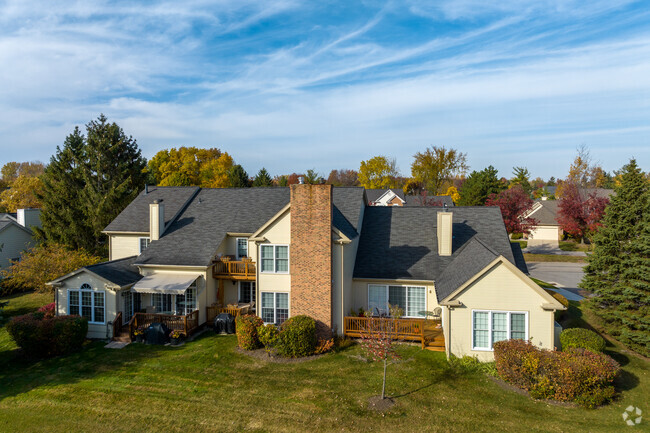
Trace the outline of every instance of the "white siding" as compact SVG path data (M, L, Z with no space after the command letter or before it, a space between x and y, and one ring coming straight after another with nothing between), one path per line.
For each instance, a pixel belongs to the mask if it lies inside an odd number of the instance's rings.
M115 260L140 254L140 238L149 236L145 235L110 235L110 251L109 260Z
M36 245L37 243L30 234L13 224L6 227L0 234L0 244L3 248L0 252L0 270L8 268L11 264L11 260L20 257L21 252Z

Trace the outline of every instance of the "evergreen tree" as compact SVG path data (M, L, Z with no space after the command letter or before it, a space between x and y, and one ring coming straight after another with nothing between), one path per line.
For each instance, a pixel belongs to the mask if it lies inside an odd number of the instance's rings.
M473 171L463 184L460 191L460 199L458 204L462 206L483 206L490 194L497 194L505 189L505 185L497 176L498 172L492 165L480 171Z
M82 135L78 127L66 139L63 149L58 148L43 176L44 188L42 196L44 216L42 235L46 240L60 242L75 248L83 248L95 254L106 256L107 252L105 237L101 232L136 196L145 183L146 175L144 171L146 164L134 139L126 136L121 128L115 123L109 123L103 114L86 125L86 137Z
M514 187L516 185L521 185L521 186L526 194L530 194L532 190L532 187L529 180L530 174L527 168L523 167L513 167L513 173L514 177L510 181L510 187Z
M621 175L621 183L606 209L602 227L593 238L595 246L594 252L589 258L580 287L593 292L597 295L590 303L592 310L601 317L608 332L617 337L625 344L645 354L650 356L650 216L650 191L649 184L633 158L623 169Z
M265 168L262 168L257 174L254 179L253 182L253 186L256 187L269 187L273 186L273 182L271 177Z
M241 165L237 164L232 167L229 173L229 179L231 187L250 187L250 180L248 175Z

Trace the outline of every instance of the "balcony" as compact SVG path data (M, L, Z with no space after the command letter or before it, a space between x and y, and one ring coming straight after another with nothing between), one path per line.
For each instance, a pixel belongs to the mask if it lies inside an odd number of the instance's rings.
M213 272L213 277L216 279L222 279L248 281L256 281L256 266L252 259L246 258L239 260L233 260L229 257L226 256L214 261Z

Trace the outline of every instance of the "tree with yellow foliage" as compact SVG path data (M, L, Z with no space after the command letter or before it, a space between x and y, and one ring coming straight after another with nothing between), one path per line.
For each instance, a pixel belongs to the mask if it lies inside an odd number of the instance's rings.
M368 189L380 189L393 188L397 187L399 173L396 166L396 160L387 158L386 156L378 155L366 161L362 161L360 167L358 177L360 185Z
M456 187L451 185L443 195L447 196L451 196L452 201L456 204L460 201L460 195Z
M414 156L414 160L411 166L412 177L417 181L421 182L426 190L433 195L439 194L443 187L444 183L450 181L453 177L462 176L467 173L468 167L466 160L467 155L452 148L448 149L441 147L433 146L422 152L417 152Z
M233 158L227 153L216 148L202 149L195 147L179 147L160 151L149 161L147 170L152 174L158 186L198 186L212 188L231 187L228 175L234 164Z
M37 196L43 189L43 183L39 177L35 177L19 175L12 183L10 188L3 191L0 195L0 208L6 209L7 212L16 212L17 209L26 208L41 208L41 203Z

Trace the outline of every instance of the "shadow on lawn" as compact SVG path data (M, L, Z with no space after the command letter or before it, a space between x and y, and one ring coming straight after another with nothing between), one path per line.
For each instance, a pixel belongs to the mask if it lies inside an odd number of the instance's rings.
M141 360L156 358L160 352L170 349L163 346L158 346L138 344L128 346L124 349L104 349L105 342L92 342L79 351L68 355L47 359L37 359L27 357L18 349L8 356L9 360L5 362L0 362L0 381L3 385L0 389L0 401L31 391L45 385L49 387L59 385L71 384L85 380L119 369L126 364L134 364ZM0 360L5 357L6 352L0 352Z

